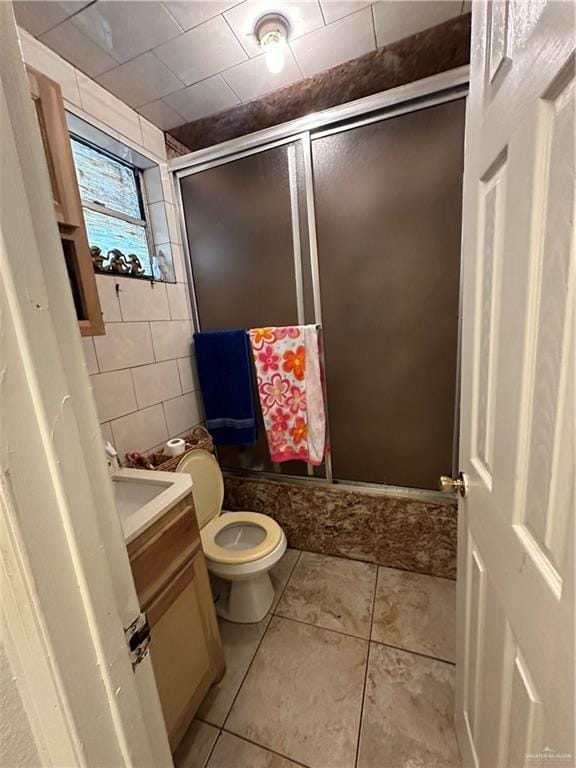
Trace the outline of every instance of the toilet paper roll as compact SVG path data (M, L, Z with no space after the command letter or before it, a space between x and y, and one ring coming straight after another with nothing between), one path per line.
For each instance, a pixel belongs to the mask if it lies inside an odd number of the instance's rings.
M166 444L165 451L168 456L173 457L179 456L185 452L185 440L177 438L169 440Z

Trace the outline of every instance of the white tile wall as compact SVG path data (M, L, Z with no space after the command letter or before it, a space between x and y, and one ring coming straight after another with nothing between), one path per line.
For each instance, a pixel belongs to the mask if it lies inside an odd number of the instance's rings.
M177 361L171 360L165 362L155 363L150 365L132 369L132 374L138 407L142 409L154 404L179 396L182 392Z
M191 354L192 336L192 323L186 320L180 321L171 321L153 322L150 324L156 361L160 361L180 358Z
M163 405L169 434L177 434L190 429L197 424L203 419L198 399L193 391L191 393L166 401Z
M106 327L105 336L83 339L83 348L104 438L115 444L122 459L127 451L146 452L194 426L203 419L198 382L190 356L192 341L192 327L186 277L170 179L167 170L165 142L162 131L25 32L21 32L24 57L27 62L61 84L68 108L82 118L151 159L158 167L146 171L144 176L147 198L153 211L151 227L158 250L173 258L177 284L150 283L121 277L99 275L96 279Z
M131 322L129 323L111 323L105 325L106 334L94 337L96 352L100 372L129 368L154 362L154 356L149 322Z
M169 433L167 427L162 405L158 404L122 417L111 422L113 442L120 456L120 460L124 462L126 453L136 451L141 452L162 444L174 433Z
M166 320L171 319L167 293L167 286L162 283L124 279L120 281L119 298L122 317L123 322L150 320Z
M182 83L177 78L153 53L148 52L143 54L111 71L100 75L97 80L100 84L109 90L113 88L115 95L131 107L139 107L152 100L158 99L175 91L182 87Z
M278 74L273 74L269 71L264 55L253 58L227 70L222 76L237 95L242 101L247 101L258 97L282 87L289 85L302 79L300 71L289 48L286 48L284 69Z
M100 421L107 422L111 420L136 411L137 407L135 393L130 369L125 369L106 373L96 374L91 377L91 384Z
M382 47L396 41L446 21L455 15L455 0L447 0L432 2L421 2L417 0L389 0L384 3L379 3L374 6L374 20L378 47Z
M239 99L221 75L216 75L198 83L194 84L165 97L164 102L189 121L195 120L231 107L239 103Z

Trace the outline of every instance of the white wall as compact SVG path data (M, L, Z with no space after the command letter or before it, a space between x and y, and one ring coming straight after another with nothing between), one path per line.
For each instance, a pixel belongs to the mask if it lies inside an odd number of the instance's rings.
M122 460L127 451L143 452L159 446L172 437L182 434L203 420L202 408L194 362L190 354L193 330L181 241L171 186L168 178L164 135L159 129L23 30L19 30L24 61L60 84L62 88L66 109L154 161L159 166L144 173L154 247L172 255L176 284L155 283L105 275L97 276L98 289L106 326L106 335L83 339L86 361L104 437L115 444Z
M31 727L18 688L2 643L0 643L0 710L1 714L0 721L0 764L8 768L15 766L22 768L37 768L42 764L34 739Z

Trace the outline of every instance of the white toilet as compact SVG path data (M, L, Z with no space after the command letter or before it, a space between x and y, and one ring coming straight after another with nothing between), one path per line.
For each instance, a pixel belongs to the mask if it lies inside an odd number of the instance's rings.
M284 554L287 544L285 534L278 524L269 516L252 512L227 512L221 510L224 494L224 485L221 470L214 456L203 450L197 450L187 454L179 465L177 471L190 473L193 483L193 495L207 567L211 575L217 599L215 607L218 614L230 621L240 623L257 623L267 614L274 599L274 590L268 572Z

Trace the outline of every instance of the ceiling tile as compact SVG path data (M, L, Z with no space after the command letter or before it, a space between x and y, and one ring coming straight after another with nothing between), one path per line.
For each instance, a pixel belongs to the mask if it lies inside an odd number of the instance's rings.
M222 16L217 16L156 49L155 53L186 85L190 85L213 75L246 59L246 54Z
M371 51L375 48L372 14L371 8L366 8L296 40L292 41L290 45L299 66L305 76L310 76Z
M353 13L371 4L370 0L367 2L363 0L320 0L322 10L326 24L330 23Z
M382 47L396 41L441 23L460 14L461 3L455 0L450 0L421 2L417 0L388 0L374 4L374 15L377 43L378 47Z
M148 2L141 0L99 0L73 17L73 23L118 61L126 62L176 36L183 32L180 27L164 7L159 2Z
M65 59L88 75L94 77L118 65L117 61L89 37L82 32L70 19L52 29L39 37L40 40Z
M139 107L180 89L183 85L174 74L151 52L142 55L96 78L99 83L131 107Z
M183 29L188 30L206 21L236 5L237 2L231 1L222 2L219 0L186 0L187 1L164 2L165 6Z
M238 104L239 100L219 74L203 81L190 86L178 92L165 97L165 102L179 113L185 117L187 121L192 121L218 112Z
M268 70L264 55L249 60L226 71L222 76L242 101L247 101L258 97L282 87L286 86L302 79L300 72L291 52L287 48L285 66L281 73L273 74Z
M139 108L138 110L140 114L154 124L163 131L167 131L183 124L187 121L161 99L160 99Z
M68 0L59 2L48 0L41 2L34 0L16 0L13 4L17 24L27 30L34 36L38 36L65 20L70 16L87 5L90 0Z
M246 0L223 14L242 45L251 57L261 55L262 51L257 39L254 34L254 30L257 20L267 13L274 11L282 13L288 19L290 27L289 38L294 39L322 27L324 23L319 3L315 0L305 0L301 2L297 0L286 0L278 2L271 0Z

